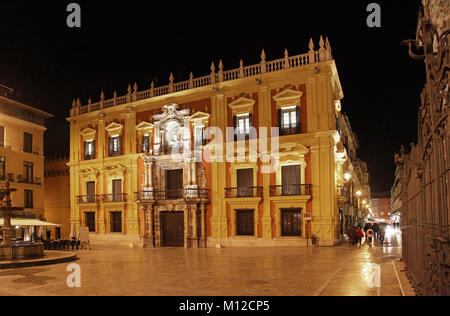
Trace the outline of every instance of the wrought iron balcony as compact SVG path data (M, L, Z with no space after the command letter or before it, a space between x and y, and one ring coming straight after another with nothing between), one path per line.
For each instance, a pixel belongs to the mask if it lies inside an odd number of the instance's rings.
M85 195L81 196L77 196L77 200L78 204L95 204L99 203L100 199L100 195Z
M103 202L107 203L122 202L127 202L127 194L125 193L121 193L117 194L110 194L102 195L103 201Z
M148 201L148 202L169 200L184 199L210 199L210 190L202 188L185 188L187 189L169 190L164 190L142 191L135 193L136 201L144 202Z
M301 133L301 125L299 124L296 124L292 125L286 125L280 126L280 130L279 132L280 136L292 135Z
M312 195L312 185L310 184L303 184L299 185L286 185L270 186L270 196L297 196Z
M225 198L237 198L256 197L263 197L263 187L241 187L239 188L225 188Z

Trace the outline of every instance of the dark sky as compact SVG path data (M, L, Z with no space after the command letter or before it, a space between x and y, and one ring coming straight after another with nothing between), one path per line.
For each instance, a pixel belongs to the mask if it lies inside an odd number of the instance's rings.
M31 104L55 115L48 123L45 148L46 153L68 151L68 123L64 120L69 114L73 98L79 97L85 105L89 97L98 102L101 89L110 99L115 89L119 95L125 95L128 84L137 81L140 90L148 89L153 78L159 85L167 85L170 72L174 73L176 82L187 80L191 71L196 77L209 74L211 62L222 59L226 70L238 67L240 58L247 65L259 63L262 49L266 50L267 60L282 58L286 47L292 55L307 53L309 40L312 36L317 48L321 33L330 39L344 92L343 111L349 115L353 130L357 133L360 143L359 156L368 163L372 192L389 191L392 184L394 170L393 155L400 147L416 141L417 111L425 79L423 63L412 60L408 55L406 47L399 45L402 40L415 38L420 0L392 0L300 1L286 2L264 1L215 2L175 1L62 1L40 1L2 0L0 4L0 82L19 90ZM69 29L66 25L66 6L72 2L80 3L82 10L82 29ZM382 27L375 29L367 27L367 5L372 2L380 3L382 12Z

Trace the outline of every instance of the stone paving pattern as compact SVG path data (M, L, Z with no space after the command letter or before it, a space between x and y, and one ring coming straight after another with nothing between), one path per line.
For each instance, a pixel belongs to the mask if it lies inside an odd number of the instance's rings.
M384 296L401 296L401 292L398 279L395 272L394 261L402 255L398 238L394 238L386 243L384 248L378 245L371 248L367 246L351 247L347 244L338 247L322 248L315 247L291 248L247 248L191 249L166 248L154 249L107 249L95 248L90 251L81 251L77 253L80 259L76 261L81 267L81 288L67 288L66 279L70 273L66 271L68 263L49 266L0 270L0 295L43 295L73 296L90 295L185 296ZM367 270L375 263L381 266L381 288L375 287L368 280Z

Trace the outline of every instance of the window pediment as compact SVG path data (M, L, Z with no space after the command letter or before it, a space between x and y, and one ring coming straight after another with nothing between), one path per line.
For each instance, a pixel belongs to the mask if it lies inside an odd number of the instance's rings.
M256 102L255 100L244 97L241 97L228 105L232 110L233 111L233 115L241 114L242 113L252 113L253 111L253 107Z
M138 131L140 135L146 134L152 132L154 128L154 125L150 123L143 121L145 122L141 122L140 124L136 126L136 130Z
M120 124L113 122L104 129L108 132L109 136L119 136L123 133L122 132L124 126Z
M212 115L202 112L198 111L200 112L197 112L190 117L189 116L189 120L193 122L195 126L196 125L205 125L208 123L211 116Z
M277 104L278 109L279 108L287 106L300 106L301 104L301 97L303 96L303 92L297 91L290 89L286 89L273 97Z
M295 155L302 157L306 155L309 151L309 149L304 146L300 144L292 143L288 143L280 145L279 150L280 156Z
M90 141L95 140L96 135L97 131L91 128L87 127L87 128L83 130L80 134L83 138L84 141Z

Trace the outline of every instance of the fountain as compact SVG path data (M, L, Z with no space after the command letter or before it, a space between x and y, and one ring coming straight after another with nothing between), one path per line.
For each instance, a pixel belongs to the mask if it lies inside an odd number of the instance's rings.
M5 194L0 208L0 214L3 214L4 221L3 228L3 241L0 245L0 260L13 260L34 259L44 257L43 243L13 243L11 231L12 229L11 224L12 212L23 211L23 208L11 207L12 203L10 193L18 190L16 189L10 188L10 182L6 181L5 185L0 187L0 193Z

